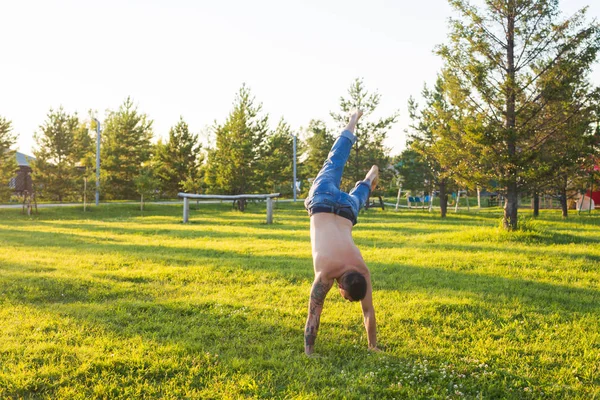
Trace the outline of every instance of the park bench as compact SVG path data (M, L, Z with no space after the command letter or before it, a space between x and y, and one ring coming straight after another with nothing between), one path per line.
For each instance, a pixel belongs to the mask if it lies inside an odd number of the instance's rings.
M379 201L377 203L375 199L372 199L374 200L369 199L366 204L365 208L367 209L375 207L381 207L382 210L385 210L385 208L382 196L375 196L377 197Z
M254 199L266 200L267 210L267 215L266 224L272 224L273 216L273 198L279 197L281 193L267 194L252 194L230 195L206 195L182 193L178 193L178 197L183 198L183 223L187 223L189 220L189 200L192 199L217 200L231 200L236 201Z

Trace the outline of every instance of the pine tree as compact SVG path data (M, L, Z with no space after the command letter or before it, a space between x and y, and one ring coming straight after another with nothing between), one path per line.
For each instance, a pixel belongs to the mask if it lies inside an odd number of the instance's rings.
M82 156L80 141L87 130L80 122L76 113L71 115L66 113L61 106L57 111L50 110L44 123L34 135L37 147L34 151L35 160L33 164L33 179L37 192L40 197L59 202L75 199L80 191L78 183L79 179L79 173L76 168Z
M118 111L110 111L103 125L101 156L101 171L103 178L103 194L108 199L136 199L134 180L140 173L143 163L150 159L152 147L151 140L153 135L152 126L153 121L149 119L147 115L140 112L129 96L120 107Z
M82 122L79 129L76 133L75 147L77 158L77 166L79 171L78 182L78 186L83 189L85 180L87 179L87 188L86 195L88 200L94 199L96 187L95 188L96 175L95 171L96 165L96 140L95 133L96 127L94 119L94 114L91 110L88 115L88 121ZM83 197L83 191L81 191L81 197Z
M134 186L136 191L140 196L140 211L144 211L144 201L146 200L155 194L159 187L161 182L155 175L155 169L150 165L145 165L143 164L140 169L138 174L134 177Z
M12 192L12 190L9 186L10 180L16 176L18 167L15 156L15 151L10 149L16 142L16 137L12 131L11 122L3 117L0 117L0 201L5 201L9 199Z
M388 130L397 120L399 114L396 112L389 117L371 121L370 117L379 105L381 98L379 93L369 93L364 86L362 79L357 78L350 86L347 98L340 97L340 113L331 112L332 117L342 129L347 123L350 112L355 109L361 109L364 113L357 125L355 133L357 139L345 168L344 176L341 187L347 190L351 188L356 181L362 180L372 165L378 165L380 169L380 185L385 186L385 181L391 179L391 174L387 168L389 160L389 149L384 146Z
M535 187L539 192L543 191L558 198L561 205L563 219L568 217L568 201L575 198L580 190L586 187L589 174L590 163L595 153L593 144L598 139L594 135L594 124L595 114L591 108L585 108L574 114L567 124L561 124L561 130L553 134L553 138L534 156L535 168L527 172L526 179L538 183ZM568 114L571 107L578 104L576 100L572 101L567 98L562 101L555 101L548 106L548 112ZM543 135L546 131L542 130L536 137ZM533 215L537 215L536 209Z
M328 130L323 121L317 120L311 120L306 130L307 137L306 140L306 158L302 164L302 173L309 178L315 178L322 167L324 162L327 158L335 139L334 135Z
M208 152L208 156L205 180L210 190L216 193L234 195L252 192L261 187L260 176L260 157L263 152L268 129L268 116L260 116L262 105L255 105L255 100L248 88L244 84L236 96L233 109L224 124L215 126L214 130L216 138L216 147ZM240 210L244 209L244 202L240 202Z
M409 146L401 152L402 153L394 158L394 166L402 183L402 189L407 190L412 192L417 191L426 191L428 192L432 190L431 184L433 180L433 175L428 163L426 161L422 154L416 151Z
M178 192L184 191L184 182L189 181L199 181L199 164L198 164L201 147L198 141L198 136L189 132L188 125L181 116L179 122L169 130L169 139L166 143L158 142L156 146L154 161L156 166L155 175L161 182L161 191L168 196L172 197L176 196Z
M412 121L409 132L409 148L420 156L414 162L416 168L421 167L421 163L427 165L428 173L423 173L424 178L428 179L431 185L436 187L439 191L441 217L445 219L447 212L448 198L447 194L451 186L455 186L452 178L454 166L462 164L460 160L455 157L459 153L448 148L447 144L452 142L451 138L453 122L457 119L446 97L443 77L439 76L433 89L424 88L422 94L426 102L425 106L421 110L413 98L409 99L409 115ZM430 187L429 192L434 189Z
M588 174L585 170L585 164L594 156L594 125L597 105L600 98L600 89L593 89L585 71L589 61L580 59L560 59L535 83L540 86L539 105L544 105L544 109L531 116L537 120L535 124L537 128L531 135L529 146L530 161L534 167L525 171L525 180L538 191L543 190L558 197L561 204L563 219L568 217L567 201L576 196L578 190L585 186ZM567 118L556 118L557 114ZM533 215L537 215L536 209Z
M206 155L206 151L200 151L197 155L196 165L195 170L190 171L190 173L182 183L182 188L185 193L191 193L200 194L204 192L206 184L205 183L206 165L205 161Z
M524 180L526 170L535 166L534 158L547 143L551 142L562 125L567 124L572 115L547 115L539 119L552 99L542 100L549 90L562 91L574 75L587 75L600 47L600 38L598 24L585 24L585 9L565 21L559 21L558 0L489 0L480 8L472 6L465 0L450 0L450 4L458 11L459 18L451 20L450 43L437 49L445 62L444 77L454 105L461 109L464 119L455 122L452 147L458 150L462 165L453 171L475 184L484 184L494 179L506 196L504 215L504 227L514 230L517 226L518 195L531 183ZM587 92L577 102L583 105L590 100ZM544 78L557 72L556 65L563 66L553 80ZM554 128L541 133L548 125ZM570 111L578 114L578 106Z
M293 192L293 135L291 129L287 123L282 119L274 131L267 137L263 152L260 161L259 172L261 175L261 181L265 190L272 193L278 192L287 195Z

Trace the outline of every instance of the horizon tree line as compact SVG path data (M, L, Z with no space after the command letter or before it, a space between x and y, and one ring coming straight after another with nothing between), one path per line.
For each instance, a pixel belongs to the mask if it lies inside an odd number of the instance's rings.
M398 111L385 118L373 119L373 113L380 103L380 94L366 90L361 79L356 79L339 102L339 110L329 113L338 126L331 129L323 121L310 120L299 145L298 177L303 180L316 175L334 139L334 130L343 127L347 113L353 108L362 108L365 113L357 129L358 140L351 153L341 185L346 191L374 164L381 166L381 186L389 187L399 178L408 187L440 192L441 217L446 217L449 192L462 188L480 188L497 192L504 197L503 225L506 230L518 229L518 200L525 195L532 196L534 217L539 213L539 196L548 193L557 196L566 219L568 198L585 187L600 159L600 89L590 82L590 73L600 50L600 24L587 21L585 8L566 18L561 17L558 0L491 0L473 5L467 0L448 0L456 15L450 19L448 39L434 50L443 63L432 86L426 85L421 94L422 106L411 97L408 106L411 123L407 131L407 149L390 163L389 150L383 145L389 129L398 120ZM170 131L168 141L153 144L152 120L127 99L117 111L109 111L104 123L102 159L103 199L132 198L141 195L175 196L177 191L207 192L237 194L247 191L279 191L288 195L291 191L291 140L295 133L283 119L271 130L268 115L244 84L235 97L232 110L224 121L213 125L214 142L203 148L182 118ZM90 137L76 114L68 115L60 108L50 111L45 122L36 134L36 185L42 195L61 201L76 194L75 167L84 165L86 173L93 169ZM8 120L0 120L0 156L7 160L14 138ZM12 167L5 163L0 169L0 175Z
M298 135L297 179L302 180L316 176L333 142L335 129L327 127L323 121L311 120L303 131L294 131L283 118L272 129L269 125L269 116L244 83L235 96L232 109L224 122L216 122L210 129L215 141L204 146L200 143L198 134L191 132L187 123L182 116L169 130L168 138L153 142L155 135L152 119L140 110L129 96L116 110L108 110L102 124L101 147L101 200L123 200L145 198L174 198L178 192L237 194L265 191L292 194L292 180L293 136ZM78 201L82 196L83 180L95 181L95 163L96 139L89 132L95 128L96 113L90 111L85 119L76 112L71 114L60 107L50 109L45 120L34 135L35 142L33 170L32 176L37 197L51 201ZM390 151L382 145L388 131L397 118L396 112L392 117L370 123L367 117L358 142L360 149L353 158L351 171L345 185L350 187L356 176L364 175L372 163L387 165ZM369 93L360 78L352 83L346 97L340 97L340 111L333 113L334 120L342 126L343 116L352 107L366 105L368 113L374 111L381 98L377 92ZM14 160L14 152L8 152L16 140L8 120L0 118L0 157ZM0 179L7 180L16 169L16 165L3 162L1 171L8 170ZM95 185L88 185L88 198L93 197ZM5 201L9 193L7 189L3 195Z

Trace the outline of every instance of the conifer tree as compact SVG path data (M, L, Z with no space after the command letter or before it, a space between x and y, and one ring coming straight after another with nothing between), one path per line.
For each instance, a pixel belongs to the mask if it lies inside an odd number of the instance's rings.
M7 201L12 191L9 185L10 180L16 177L18 167L15 156L15 151L10 148L15 145L16 137L12 131L12 122L0 116L0 201Z
M374 165L378 165L380 169L380 184L385 186L385 181L391 179L391 174L387 168L389 160L389 150L384 144L389 129L397 120L399 113L395 112L389 117L372 120L372 115L380 103L382 97L378 92L370 93L365 87L362 79L357 78L351 85L348 91L348 97L340 97L340 112L330 112L332 117L338 124L341 129L346 125L349 113L355 109L361 109L364 113L356 127L355 134L357 139L345 168L344 178L342 180L342 188L349 190L356 181L364 179L366 172Z
M134 184L136 192L140 195L140 211L144 211L144 202L156 193L160 185L160 180L156 178L155 173L155 169L150 165L143 164L140 169L139 172L134 179Z
M62 201L75 199L80 191L78 186L79 174L77 167L82 155L82 145L81 141L87 130L80 122L76 113L70 115L61 107L57 110L50 110L44 123L34 135L37 148L34 152L35 160L33 164L33 179L38 195L49 200L62 202Z
M553 99L544 95L551 91L559 92L568 87L568 81L577 75L587 75L600 47L599 25L585 23L585 8L566 20L559 20L558 0L486 0L482 8L475 7L465 0L448 0L460 16L451 21L450 42L437 50L445 61L444 78L454 104L461 109L464 119L455 121L452 147L457 150L462 165L453 172L474 184L484 185L491 180L496 181L506 197L503 222L506 229L516 229L517 223L518 195L529 187L524 171L536 166L534 160L543 147L550 144L562 128L580 108L575 106L566 114L541 116ZM589 100L589 93L584 92L577 102L585 107ZM553 79L545 79L554 74Z
M278 192L286 195L292 193L293 189L293 135L290 126L282 119L274 131L267 137L260 163L259 171L262 176L261 179L265 190L273 193Z
M334 135L328 130L324 122L320 120L311 120L306 130L307 137L305 146L306 150L306 158L302 164L303 173L306 177L314 179L322 167L324 162L327 158L335 139Z
M189 130L188 125L181 116L179 122L169 130L169 140L165 143L159 140L156 146L154 159L155 169L155 176L160 180L162 192L168 196L172 197L176 196L178 192L185 191L184 182L189 181L199 181L199 161L201 146L198 141L198 135L192 134Z
M103 125L101 156L101 171L103 178L103 193L107 199L135 199L137 195L134 180L141 172L142 164L150 159L152 147L151 141L153 134L152 127L153 121L145 114L140 112L129 96L120 107L118 111L110 111Z
M216 147L208 152L208 156L205 181L212 192L233 195L242 194L254 191L262 185L260 181L261 174L259 170L260 158L264 151L264 146L268 131L268 116L260 116L262 104L255 105L255 99L247 87L243 85L236 96L233 108L224 124L214 126L216 141ZM242 211L245 202L239 202L239 206Z
M423 172L424 177L439 191L441 217L445 218L447 213L448 193L450 186L455 186L452 177L454 167L460 165L461 161L454 156L458 153L448 148L449 137L452 133L453 122L456 118L446 96L443 77L439 75L433 89L423 88L422 95L426 103L421 110L413 97L409 101L409 115L412 121L409 132L409 149L420 155L413 162L415 168L422 167L421 162L427 166L427 173ZM408 155L413 155L409 151Z

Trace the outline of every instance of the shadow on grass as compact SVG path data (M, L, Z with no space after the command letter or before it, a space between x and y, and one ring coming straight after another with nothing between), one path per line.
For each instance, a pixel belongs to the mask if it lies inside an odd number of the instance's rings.
M376 378L365 378L365 374L382 367L382 355L369 356L362 343L357 347L348 339L362 330L361 324L322 326L318 347L324 357L318 360L308 359L302 355L302 331L305 303L298 304L299 312L290 314L280 311L275 304L269 311L246 305L205 302L167 302L154 296L155 287L167 283L182 287L194 279L189 274L171 275L167 272L148 276L124 276L119 273L95 270L88 279L53 277L55 270L42 264L37 266L11 262L0 264L0 290L2 302L26 304L50 314L66 315L91 326L100 326L118 339L139 337L163 345L172 346L184 356L207 352L220 354L222 368L215 376L222 381L243 373L255 377L263 388L240 389L239 396L279 397L302 392L318 396L363 398L377 392L382 397L402 397L403 389L393 387L398 371L405 372L423 356L420 352L397 357L404 352L400 345L384 356L392 368ZM118 226L119 221L126 220L142 224L157 222L145 217L115 217L113 226L100 226L60 223L60 227L88 230L87 234L22 231L11 222L11 228L0 228L0 242L16 246L43 247L66 257L64 249L101 254L119 254L141 265L148 261L174 266L207 265L232 281L238 272L250 271L284 278L289 285L304 285L308 289L313 276L310 257L254 254L220 250L162 246L149 244L133 245L119 239L105 238L104 233L180 236L187 239L217 233L204 229L213 223L246 226L264 231L259 234L242 234L218 233L214 238L255 239L275 239L287 241L307 241L307 231L301 239L289 232L301 226L308 227L308 219L297 210L283 217L281 226L265 226L262 214L240 214L238 219L223 217L223 210L214 208L191 224L189 235L168 228L174 221L173 212L164 212L167 228L148 233ZM478 301L467 307L438 306L436 310L439 314L459 312L466 318L475 315L496 324L502 322L492 310L517 303L542 314L557 313L568 320L583 314L598 314L600 301L598 290L478 274L475 266L467 272L391 263L374 263L371 267L376 291L392 291L401 293L437 291L454 292L458 296L476 296ZM169 374L152 374L136 361L115 363L105 362L90 365L90 373L106 372L137 377L159 383L169 379ZM470 378L486 397L510 397L505 388L522 381L537 382L507 372L491 386L489 380ZM450 249L471 252L516 251L477 244L471 245L450 245ZM413 216L389 218L383 214L365 218L367 225L381 222L419 222ZM481 222L469 224L460 216L442 226L470 225L480 226ZM55 385L68 385L74 380L84 380L84 370ZM420 244L424 252L433 246L442 252L446 244ZM445 387L438 381L433 381L436 392L427 397L438 395ZM429 355L430 360L441 365L446 359ZM426 233L421 228L407 229L408 234ZM305 218L300 225L288 226L286 222L297 222L297 218ZM482 216L479 221L494 221L497 217ZM386 246L398 246L397 242L388 239ZM47 219L32 222L53 225ZM350 388L356 389L352 395L343 391ZM176 367L183 371L188 367L184 364ZM595 238L584 243L596 244ZM376 230L366 225L364 231ZM564 240L574 240L569 233ZM428 216L423 222L432 222ZM280 290L286 290L286 281ZM269 233L274 228L280 232Z
M86 385L91 376L119 376L126 382L148 382L160 386L180 374L189 375L189 363L199 355L207 353L214 355L212 364L195 372L194 380L180 383L194 385L196 389L210 389L212 384L223 388L223 380L243 379L244 375L252 377L259 384L249 388L240 387L236 395L267 397L283 397L285 393L306 393L319 397L329 393L336 397L363 398L367 396L388 397L400 395L410 389L394 386L399 380L398 375L416 372L414 366L424 357L423 352L399 356L395 352L369 354L364 343L354 344L362 328L360 322L351 328L342 325L322 326L318 347L322 358L312 359L303 356L302 329L304 315L281 312L276 306L268 309L209 301L157 301L132 298L130 294L113 287L114 297L105 299L89 296L89 292L67 279L23 277L16 285L37 286L41 292L67 287L75 288L79 293L72 302L56 302L53 296L20 296L16 299L32 306L49 315L55 315L58 320L65 316L79 321L78 325L89 326L92 335L107 333L112 339L111 352L119 349L118 341L141 338L146 342L162 346L181 357L182 363L169 365L168 370L162 371L150 368L153 358L142 363L135 359L111 359L103 356L84 365L81 361L54 383L36 386L34 393L52 396L61 386ZM469 381L476 391L488 394L508 392L507 387L520 385L524 377L504 372L504 380L491 385L489 380L472 376ZM423 377L437 395L442 392L454 381L439 374ZM443 356L427 356L433 368L440 368L447 363ZM12 394L19 395L33 394L26 389ZM539 384L536 380L529 377L528 382Z
M154 296L143 287L134 287L122 285L116 285L106 280L78 279L50 276L55 269L38 265L32 266L27 264L9 263L1 262L0 269L4 273L0 275L0 302L8 300L9 303L34 304L40 305L76 303L83 302L103 302L112 301L127 297L132 299L145 300L151 300Z
M505 303L511 299L517 299L525 305L544 313L557 312L564 314L575 312L596 313L600 311L600 291L592 289L520 279L486 275L476 273L476 267L471 265L471 271L460 271L395 264L374 263L371 267L375 290L379 289L400 291L439 288L481 296L485 301ZM193 248L164 246L147 244L130 244L116 241L100 242L95 238L82 237L74 234L47 232L30 233L7 229L0 229L3 242L18 245L59 249L69 248L74 250L81 249L91 254L118 254L126 257L131 263L143 265L149 261L168 266L182 266L199 265L210 266L229 273L244 270L269 273L273 276L278 276L293 284L300 282L307 284L312 280L312 264L309 257L273 254L259 255L242 250L238 251L207 248ZM497 248L487 249L483 247L473 246L462 250L475 252L486 251L497 252ZM431 244L427 244L426 248L431 251ZM293 238L285 240L298 240Z
M423 291L434 291L438 289L450 290L459 293L469 293L478 297L485 303L494 304L510 304L516 300L525 306L542 314L558 313L568 318L572 313L579 313L600 314L600 290L573 287L521 279L499 277L467 272L452 271L438 268L426 268L408 265L388 264L379 264L372 267L374 291L379 289L403 292L416 290ZM377 270L384 270L386 274L385 279L378 278Z
M256 239L267 239L309 243L310 239L308 229L300 229L305 227L291 226L281 227L275 224L264 230L262 225L253 224L252 221L244 220L248 223L238 222L231 224L220 223L216 224L206 224L196 223L187 227L179 226L153 229L145 226L126 228L86 222L76 223L61 223L57 225L50 222L38 222L38 224L50 227L57 227L76 230L75 236L84 236L91 237L90 232L97 234L109 233L119 235L135 235L156 237L185 239L204 238L227 239L247 238ZM245 231L234 231L238 227L244 227ZM224 226L231 227L226 231L222 230ZM14 228L12 232L22 232ZM256 233L257 229L261 233ZM218 227L214 230L213 226Z

